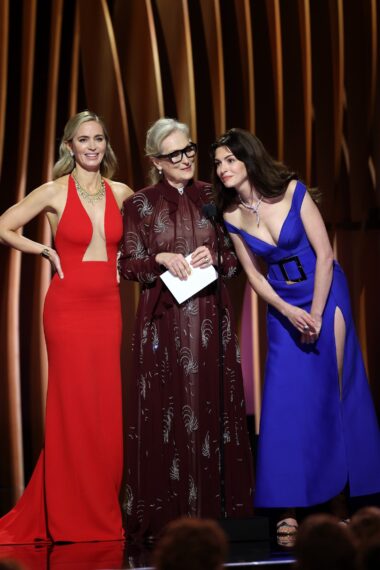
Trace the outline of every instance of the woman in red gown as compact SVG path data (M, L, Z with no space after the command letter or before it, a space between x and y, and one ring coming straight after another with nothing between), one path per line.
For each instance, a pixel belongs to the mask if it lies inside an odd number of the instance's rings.
M122 540L123 536L122 523L118 499L122 472L121 386L119 356L121 336L121 317L116 264L117 249L122 231L121 206L125 198L132 192L126 185L103 178L112 176L117 164L103 121L92 112L84 111L71 118L66 125L60 148L60 158L53 168L53 180L37 188L23 200L5 212L0 219L0 241L25 253L41 255L49 260L55 272L45 300L44 323L49 365L45 436L45 445L26 490L14 509L0 519L0 544L23 544L39 542ZM24 237L16 231L42 212L46 214L54 237L55 249Z

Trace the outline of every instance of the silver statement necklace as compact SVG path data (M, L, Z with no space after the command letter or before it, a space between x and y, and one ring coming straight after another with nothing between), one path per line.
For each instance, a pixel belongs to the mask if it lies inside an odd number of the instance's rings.
M263 199L263 195L262 194L258 200L257 200L256 204L248 204L242 199L240 195L239 194L239 199L241 204L253 214L257 215L256 216L257 227L259 227L260 220L259 209Z
M101 176L100 180L98 190L93 194L89 193L88 191L81 186L76 176L76 174L73 170L72 174L77 192L85 201L92 205L98 201L100 201L105 195L105 185L104 180Z

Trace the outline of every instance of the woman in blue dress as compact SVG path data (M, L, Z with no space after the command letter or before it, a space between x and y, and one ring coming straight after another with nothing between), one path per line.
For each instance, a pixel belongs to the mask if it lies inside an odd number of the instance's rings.
M344 273L334 258L322 217L310 194L295 173L269 155L257 137L242 129L231 129L213 144L214 174L218 205L223 212L225 222L251 286L268 303L267 322L268 348L258 451L255 506L280 509L282 514L277 524L278 541L291 546L297 529L296 507L306 507L323 503L337 496L346 488L351 496L369 495L380 491L380 433L351 312L348 287ZM265 274L260 259L268 265Z

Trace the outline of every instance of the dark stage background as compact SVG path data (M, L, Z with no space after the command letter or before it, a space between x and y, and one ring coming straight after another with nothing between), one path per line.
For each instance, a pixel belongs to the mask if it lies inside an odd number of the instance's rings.
M318 187L323 194L322 209L337 257L346 271L349 280L356 323L376 404L380 409L379 290L380 242L380 95L379 0L0 0L0 208L1 212L50 177L63 127L70 115L89 107L105 118L120 165L117 178L137 190L145 184L144 134L149 125L161 115L177 117L190 125L193 139L199 142L199 178L209 180L209 144L225 129L236 125L254 131L272 153L298 171L307 184ZM50 277L48 263L0 246L0 512L6 511L21 493L35 463L43 441L43 423L47 373L46 358L41 321L42 304ZM260 393L266 344L264 309L253 294L246 293L243 309L253 316L252 338L244 338L244 357L253 370L247 381L254 394L254 411L257 425L260 412ZM123 371L128 374L129 342L139 288L133 284L123 284L124 332ZM43 216L26 226L25 235L49 244L50 234ZM232 284L237 313L241 325L245 284L243 276Z

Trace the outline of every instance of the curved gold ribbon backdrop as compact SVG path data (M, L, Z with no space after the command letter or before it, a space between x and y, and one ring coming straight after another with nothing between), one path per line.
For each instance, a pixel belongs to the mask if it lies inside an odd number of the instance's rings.
M272 153L298 171L307 184L319 187L324 196L322 207L336 255L347 273L351 290L354 314L377 408L380 404L379 297L380 241L379 237L380 171L380 52L378 38L380 7L377 0L102 0L0 0L0 208L1 212L50 177L63 127L69 116L88 107L105 118L120 165L117 178L137 189L145 185L144 135L149 125L161 115L173 116L188 123L200 149L198 173L201 179L210 179L209 144L225 129L236 125L254 131ZM48 263L0 246L0 512L7 510L22 492L42 445L47 369L41 318L43 301L50 277ZM244 310L253 316L252 337L244 339L245 360L251 359L255 414L258 423L265 350L265 309L252 293L246 292ZM124 316L123 371L128 375L129 341L139 289L133 284L121 284ZM25 227L25 235L49 244L50 232L42 216ZM241 322L245 283L243 276L232 285L238 318Z

